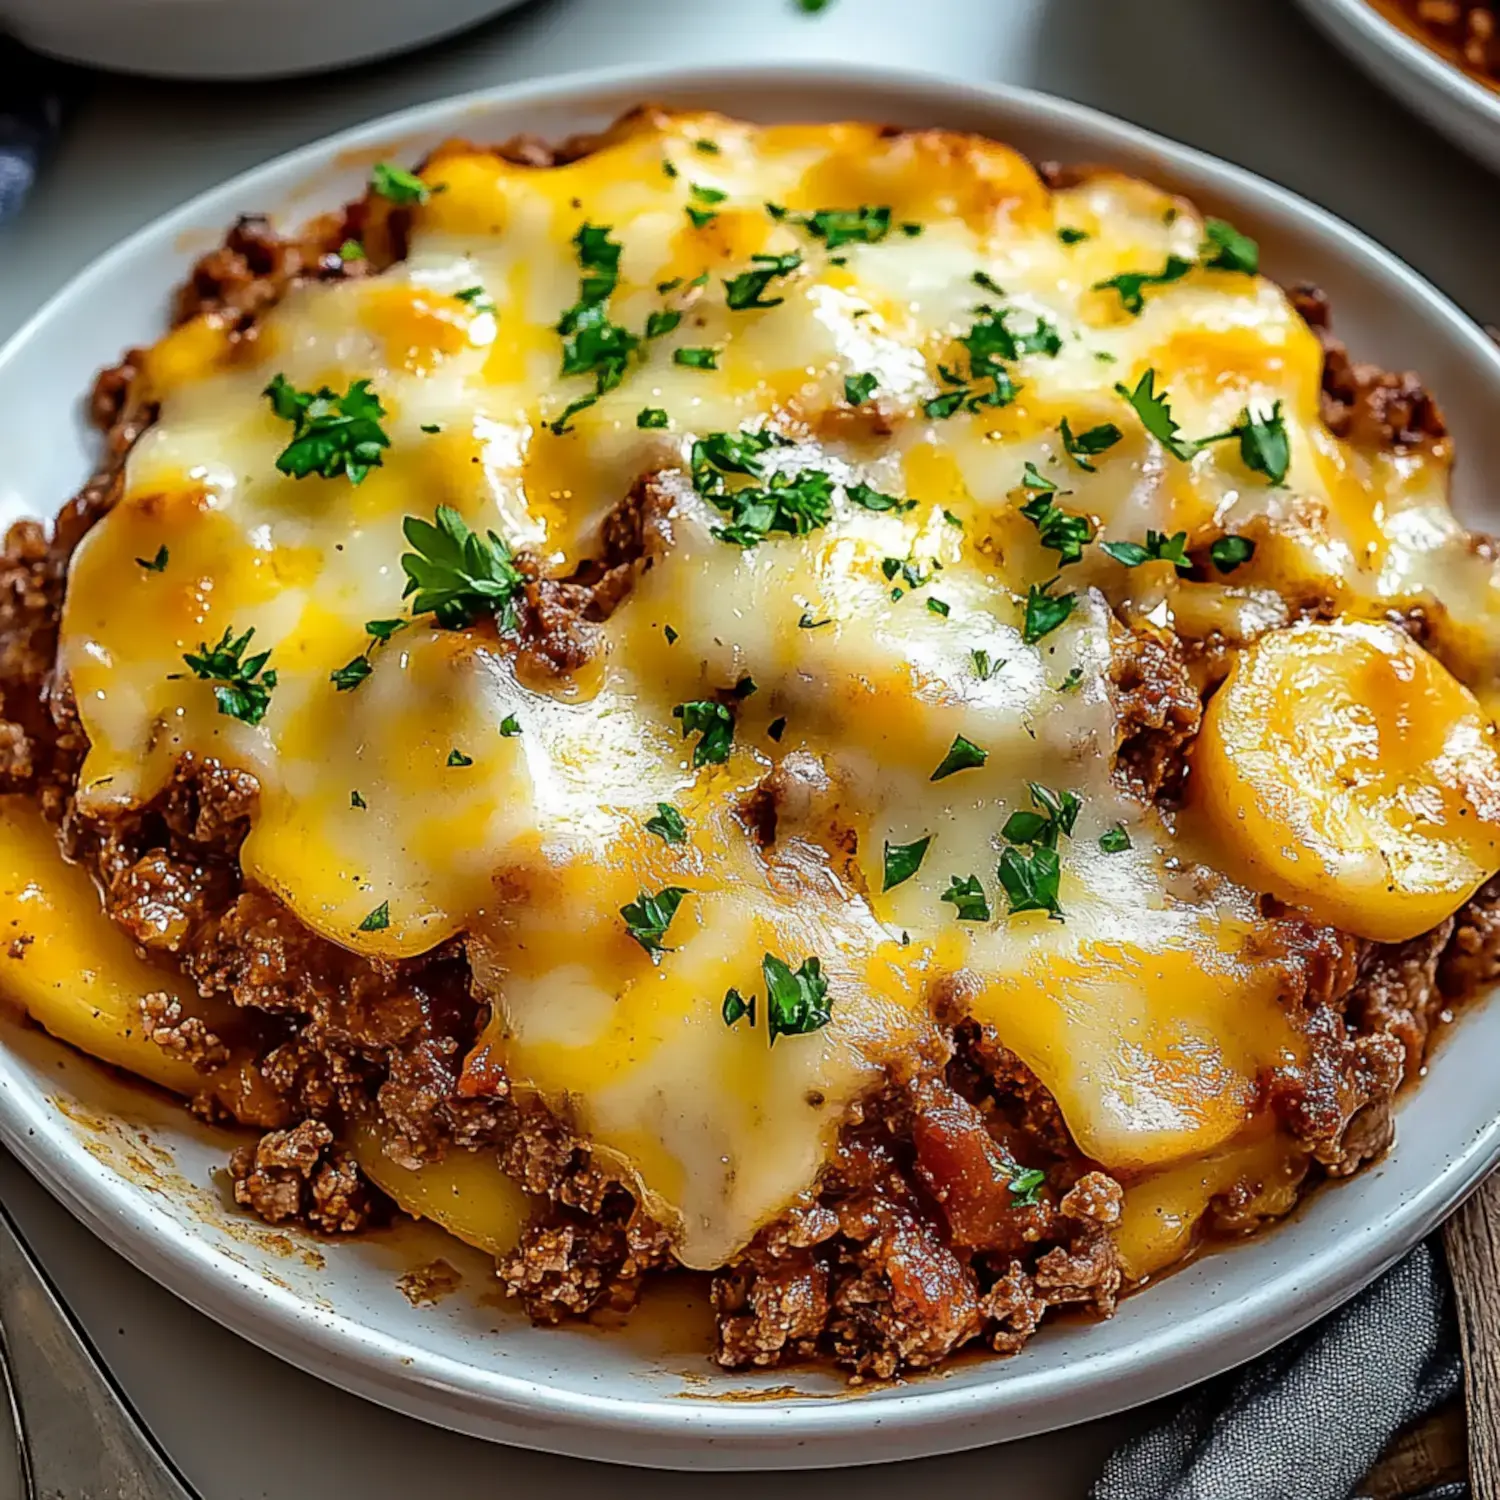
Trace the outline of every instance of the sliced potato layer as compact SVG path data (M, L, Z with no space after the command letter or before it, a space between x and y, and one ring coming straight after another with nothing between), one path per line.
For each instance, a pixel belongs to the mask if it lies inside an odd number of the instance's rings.
M1491 727L1471 693L1402 630L1385 623L1344 620L1305 624L1265 636L1245 653L1209 706L1193 759L1193 804L1213 828L1221 857L1253 883L1327 923L1378 941L1402 941L1428 930L1458 908L1500 865L1500 761Z

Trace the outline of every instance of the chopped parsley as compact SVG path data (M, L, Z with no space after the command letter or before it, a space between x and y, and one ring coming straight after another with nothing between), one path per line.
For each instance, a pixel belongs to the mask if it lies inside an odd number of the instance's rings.
M828 983L818 958L809 956L795 972L782 958L767 952L763 957L762 970L767 990L766 1016L769 1041L772 1046L780 1036L812 1033L827 1025L831 1017L831 1001L828 995Z
M1193 565L1186 552L1186 531L1170 535L1148 529L1145 544L1129 541L1107 541L1100 544L1102 551L1127 567L1134 567L1149 561L1165 561L1173 563L1180 571L1189 572Z
M1182 437L1178 425L1172 416L1165 392L1158 394L1155 388L1156 372L1154 368L1147 368L1133 391L1122 383L1117 383L1114 390L1132 405L1146 431L1155 438L1175 457L1182 461L1192 460L1199 446Z
M380 161L373 166L369 182L372 191L397 205L418 205L426 202L433 191L416 173Z
M831 252L849 243L879 243L889 232L891 221L891 209L887 206L862 205L854 210L830 209L819 210L798 220L809 233L824 242Z
M149 572L160 573L164 572L168 564L170 554L168 548L165 544L161 544L152 558L148 559L139 557L135 558L136 563L142 568Z
M696 369L717 370L717 351L711 347L678 347L673 354L673 361L678 365Z
M1082 560L1083 548L1093 539L1094 527L1089 517L1065 510L1056 505L1050 494L1043 493L1019 507L1020 514L1030 521L1036 529L1042 547L1057 552L1060 567Z
M844 486L846 495L851 502L864 509L874 512L902 512L912 510L917 502L910 500L905 500L883 493L862 482Z
M1058 485L1049 478L1041 474L1033 462L1027 461L1024 466L1024 471L1021 483L1023 488L1036 492L1048 494L1058 492Z
M935 597L929 597L926 602L929 611L942 617L947 618L950 614L950 606L944 601Z
M665 409L647 407L640 410L637 415L636 422L637 427L641 429L666 429L669 425L669 415Z
M1060 626L1072 615L1076 602L1076 594L1070 593L1055 595L1050 592L1058 580L1054 579L1046 584L1029 586L1026 598L1022 632L1023 643L1030 645L1035 644Z
M1251 275L1259 274L1259 253L1256 241L1238 231L1226 221L1210 217L1205 224L1205 238L1199 252L1204 267Z
M1057 237L1062 243L1071 246L1088 240L1091 236L1087 231L1071 226L1058 227Z
M449 753L446 762L446 766L452 768L459 768L468 767L474 764L473 758L465 754L457 748L452 748Z
M721 155L721 148L715 141L705 138L698 138L693 141L693 149L705 155Z
M675 644L680 637L678 632L669 623L663 626L663 632L668 645Z
M676 706L673 710L673 717L682 721L684 737L695 733L701 736L694 748L692 763L694 768L709 764L721 764L727 761L732 744L734 725L733 715L725 705L713 700L695 700Z
M956 735L952 744L942 760L929 779L936 782L964 770L981 767L987 762L988 752L960 735Z
M410 622L403 618L367 621L364 628L370 639L363 652L348 663L330 674L330 679L339 691L352 690L369 677L372 670L370 657L376 646L386 643L400 630L406 628Z
M669 886L653 895L643 890L638 893L636 900L621 907L620 912L630 936L656 961L666 949L663 940L681 902L690 893L684 888Z
M495 314L496 308L483 285L473 285L453 293L455 299L465 304L477 313Z
M270 651L245 658L244 653L254 634L253 627L235 640L229 627L214 647L200 642L199 653L184 653L183 660L198 678L211 682L219 713L253 726L262 721L278 679L276 670L264 670Z
M350 799L350 808L363 810L367 808L367 804L358 790L351 790Z
M680 324L682 316L680 311L673 309L659 309L651 312L648 316L643 336L648 340L653 340L674 331Z
M1229 573L1253 557L1256 545L1252 539L1238 535L1230 534L1216 539L1209 548L1210 558L1220 573Z
M502 738L518 737L522 731L517 715L511 714L503 718L499 727L499 733Z
M784 715L773 720L767 727L767 734L773 741L779 743L782 739L788 722Z
M1046 1173L1043 1169L1032 1168L1018 1171L1011 1178L1008 1187L1015 1200L1014 1207L1032 1207L1040 1204L1039 1191L1046 1182Z
M1146 430L1180 461L1189 461L1210 444L1237 439L1242 462L1252 471L1264 475L1274 485L1282 485L1290 465L1290 444L1279 400L1268 413L1246 409L1232 428L1194 441L1183 436L1170 410L1165 392L1155 391L1156 370L1148 367L1133 391L1119 383L1114 389L1132 405Z
M595 383L593 394L573 400L550 426L558 436L569 430L570 418L619 385L640 342L637 336L610 319L607 304L619 281L620 243L610 238L610 227L583 223L573 240L581 272L578 300L564 312L556 327L563 339L562 376L591 375Z
M314 392L298 391L279 372L263 391L277 416L293 423L293 439L276 459L276 469L295 479L318 475L331 480L345 474L352 484L359 484L371 468L382 465L382 451L390 442L380 423L386 412L366 379L354 381L342 396L325 386Z
M976 285L998 297L1002 297L1006 295L1003 288L985 271L980 270L973 273L971 279Z
M713 531L718 539L745 547L754 546L774 533L801 536L827 524L832 514L833 481L827 473L815 470L772 474L763 486L750 485L731 491L724 475L741 474L757 480L765 473L761 457L769 448L786 446L787 440L766 430L734 433L712 433L694 443L691 455L691 473L698 493L730 517L731 524Z
M1062 915L1059 903L1060 861L1056 850L1045 846L1037 846L1027 850L1012 845L1003 851L996 873L1006 894L1011 915L1033 910L1042 910L1059 919Z
M962 878L951 875L949 889L942 893L939 899L954 906L956 919L962 921L986 922L990 920L991 913L987 898L980 882L975 875Z
M975 648L970 653L976 676L982 681L988 681L1006 665L1005 659L993 658L988 650L981 648Z
M721 1017L726 1027L732 1028L742 1019L748 1018L751 1028L755 1023L755 1014L756 996L752 995L748 1003L736 989L732 987L726 990L721 1009Z
M928 834L911 843L894 845L887 841L884 845L884 866L882 891L887 892L909 880L919 870L932 840L932 835Z
M433 523L410 515L403 520L403 534L414 551L402 554L401 564L407 580L402 598L414 595L411 608L414 615L431 613L440 629L461 629L488 615L496 619L502 632L514 629L516 601L525 584L506 543L492 531L483 537L472 531L454 508L439 504Z
M1119 443L1124 435L1114 423L1101 424L1074 435L1068 419L1064 416L1059 429L1065 451L1080 468L1088 472L1095 472L1095 466L1091 460Z
M362 932L374 932L387 929L390 924L389 900L383 902L375 908L359 923L358 930Z
M764 296L772 280L790 275L803 264L800 253L792 252L780 255L756 254L752 256L753 269L725 281L727 307L732 310L745 310L771 308L782 304L785 299L779 296L768 298Z
M870 373L861 373L845 377L844 384L845 401L852 406L859 406L869 399L876 389L878 384L877 376Z
M811 630L822 628L832 623L832 617L815 619L809 611L804 610L798 621L798 629Z
M1131 839L1122 824L1117 823L1098 838L1098 846L1104 853L1113 854L1123 852L1131 848Z
M1008 843L1039 846L1055 849L1060 836L1071 836L1082 805L1076 794L1067 791L1058 793L1037 782L1028 782L1028 788L1035 810L1018 810L1010 815L1001 832Z
M340 260L346 263L366 259L366 252L364 246L359 240L351 238L345 240L339 247L337 253Z
M1155 273L1130 272L1118 275L1094 284L1093 290L1114 290L1118 295L1123 308L1134 317L1144 310L1144 288L1172 283L1187 275L1193 268L1192 262L1173 255L1167 259L1162 271Z
M435 423L427 423L421 425L420 430L425 434L433 435L442 432L441 424Z
M1076 666L1070 669L1058 686L1058 692L1071 692L1081 684L1083 677L1083 669Z
M1277 400L1269 414L1256 413L1247 408L1234 426L1223 437L1239 439L1241 461L1252 471L1265 475L1275 487L1284 482L1290 463L1290 444L1282 412L1282 402ZM1220 440L1212 437L1202 441L1206 443Z
M680 813L672 804L665 802L657 802L657 813L647 820L644 826L647 831L661 838L666 844L684 843L687 837L686 825Z

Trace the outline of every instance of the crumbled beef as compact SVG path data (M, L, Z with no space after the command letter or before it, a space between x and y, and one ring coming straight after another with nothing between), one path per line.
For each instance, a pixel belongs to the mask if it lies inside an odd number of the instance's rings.
M172 859L164 849L155 848L115 875L106 888L105 901L109 913L139 947L171 953L180 952L193 933L221 905L228 888L225 873L203 864Z
M1185 772L1185 748L1197 734L1201 721L1201 699L1173 637L1143 629L1130 632L1115 630L1109 673L1115 700L1117 729L1116 773L1130 790L1145 800L1179 794Z
M1404 1049L1404 1072L1411 1076L1421 1064L1434 1023L1446 1002L1436 980L1438 968L1455 928L1455 919L1449 918L1427 933L1404 944L1372 946L1344 1009L1346 1024L1359 1033L1381 1033L1397 1039Z
M307 1119L291 1129L267 1132L255 1146L242 1146L234 1152L230 1164L235 1200L272 1225L298 1224L329 1234L353 1233L369 1223L376 1200L353 1158L335 1144L332 1131L320 1122Z
M559 677L574 673L589 663L604 646L604 634L586 615L593 598L592 590L584 586L551 579L537 579L526 584L520 631L520 665L524 676Z
M1403 449L1430 443L1446 436L1447 429L1439 408L1415 374L1389 372L1374 364L1352 361L1345 344L1332 333L1330 301L1319 287L1304 284L1290 289L1291 302L1317 336L1324 350L1322 409L1323 420L1335 434L1361 446L1382 449Z
M1494 984L1500 977L1500 876L1486 883L1458 915L1450 944L1441 958L1437 973L1441 994L1450 999L1470 996Z
M229 1059L229 1049L198 1017L185 1015L180 1001L165 992L153 992L141 998L140 1009L144 1032L147 1039L171 1055L183 1058L199 1071L208 1073L224 1065Z

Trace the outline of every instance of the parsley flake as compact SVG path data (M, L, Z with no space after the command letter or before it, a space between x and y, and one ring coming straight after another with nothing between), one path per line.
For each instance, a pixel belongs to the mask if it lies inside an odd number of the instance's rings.
M1220 573L1229 573L1253 557L1256 545L1252 539L1239 535L1229 534L1216 539L1209 548L1210 558Z
M352 484L359 484L371 468L382 465L382 451L390 442L380 423L386 412L367 379L355 380L343 396L325 386L314 392L299 391L278 373L263 391L277 416L293 423L293 439L275 461L278 471L296 479L317 475L331 480L345 474Z
M1173 563L1180 571L1189 572L1193 565L1186 552L1186 532L1179 532L1170 536L1148 529L1145 544L1128 541L1107 541L1100 544L1102 550L1113 559L1128 567L1134 567L1149 561L1165 561Z
M803 264L800 253L792 252L780 255L756 254L751 257L754 269L725 280L726 304L730 310L746 310L771 308L782 304L785 299L781 296L766 298L764 294L772 280L790 275Z
M1008 1184L1008 1188L1015 1200L1014 1207L1032 1207L1040 1205L1039 1192L1046 1182L1046 1172L1038 1168L1017 1171Z
M640 342L637 336L609 318L607 304L618 284L621 244L610 238L610 227L583 223L573 240L580 269L579 299L563 313L556 327L563 339L562 376L591 375L596 385L592 394L573 401L550 427L558 436L569 430L570 418L619 385Z
M367 804L358 790L351 790L350 801L351 808L363 810L367 808Z
M961 921L988 922L992 914L983 887L976 876L971 875L963 878L951 875L949 888L938 899L954 905L956 919Z
M782 958L767 952L763 957L762 970L767 990L766 1016L770 1044L774 1045L779 1036L809 1034L827 1025L831 1018L831 1001L828 995L828 983L818 958L809 956L795 972Z
M1023 643L1030 645L1035 644L1060 626L1072 615L1076 602L1076 594L1070 593L1055 595L1050 592L1057 580L1055 579L1046 584L1029 586L1026 598L1022 632Z
M1084 547L1093 539L1094 527L1089 517L1065 510L1057 505L1049 494L1041 494L1018 508L1020 514L1030 521L1036 529L1041 546L1057 553L1060 567L1082 560Z
M1057 238L1064 244L1071 246L1087 240L1091 237L1087 231L1074 227L1064 226L1057 229Z
M696 369L717 370L717 351L711 347L678 347L673 354L673 360L677 365Z
M677 844L685 842L687 837L686 825L680 813L672 804L665 802L657 802L657 813L647 820L644 826L647 831L659 837L667 844Z
M366 252L364 246L359 240L351 238L345 240L339 247L337 253L340 260L346 263L366 259Z
M844 377L844 385L845 401L852 406L859 406L869 399L876 389L878 384L877 376L867 372Z
M1156 273L1123 273L1094 284L1093 290L1114 290L1118 295L1123 308L1133 316L1138 316L1144 309L1144 288L1172 283L1187 275L1193 268L1193 263L1174 255L1169 256L1162 270Z
M1040 783L1028 782L1028 788L1035 810L1018 810L1010 815L1002 830L1002 835L1009 843L1056 848L1060 836L1071 836L1082 805L1077 795L1069 791L1058 793Z
M170 554L166 544L161 544L151 559L135 558L136 563L148 572L160 573L164 572L168 564Z
M1061 421L1059 430L1065 451L1078 467L1088 472L1097 472L1091 460L1121 442L1123 434L1114 423L1099 424L1075 436L1068 420L1065 416Z
M247 658L243 654L254 634L253 627L235 640L229 627L213 648L201 642L198 653L184 653L183 660L199 679L211 682L219 713L253 726L262 721L278 679L276 670L263 671L270 654L269 650Z
M655 962L659 962L661 953L668 951L664 946L663 939L682 901L690 893L684 888L669 886L653 895L641 890L634 901L619 909L628 933Z
M981 767L987 762L988 752L970 741L960 734L955 739L941 762L929 778L931 782L936 782L964 770Z
M1196 455L1199 446L1181 435L1178 425L1172 416L1165 391L1158 393L1155 388L1156 372L1154 368L1147 368L1133 391L1122 383L1117 383L1115 389L1133 408L1147 432L1156 439L1175 457L1184 462L1189 461Z
M912 510L917 502L910 500L905 500L883 493L864 483L857 483L845 486L845 492L849 500L861 508L874 512L902 512Z
M731 987L726 991L721 1010L721 1017L726 1027L732 1028L742 1019L748 1018L751 1028L755 1023L755 1012L756 998L753 994L748 1002L740 995L737 989Z
M970 653L976 676L982 681L988 681L1006 665L1005 659L993 658L988 650L981 648L975 648Z
M1205 267L1255 276L1259 270L1259 253L1256 241L1238 231L1226 221L1210 217L1205 224L1205 238L1198 253Z
M950 606L944 601L935 597L929 597L926 602L928 610L933 613L946 618L950 616Z
M1027 461L1024 466L1023 478L1021 482L1022 487L1029 490L1046 494L1057 493L1059 488L1055 482L1040 473L1033 462Z
M767 727L767 734L773 741L779 743L782 739L788 722L784 715L773 720Z
M499 733L502 738L518 737L522 731L517 715L511 714L503 718L499 727Z
M824 242L831 252L849 243L877 243L885 238L890 229L891 209L887 206L862 205L854 210L823 209L798 220L809 233Z
M433 192L424 181L414 173L381 161L373 166L369 182L370 190L395 204L404 206L424 204Z
M502 632L514 629L516 600L524 588L524 578L515 566L508 545L492 531L483 537L471 530L455 508L439 504L433 523L410 515L403 520L403 534L414 551L403 554L400 561L407 580L402 598L414 595L411 608L414 615L431 613L440 629L461 629L488 615L496 619Z
M1282 486L1290 465L1290 444L1282 412L1282 402L1277 400L1269 414L1254 412L1247 408L1241 415L1238 422L1225 436L1239 439L1241 461L1251 470L1265 475L1273 486Z
M928 834L911 843L894 845L885 841L883 861L884 865L882 891L887 892L911 879L920 868L932 840L932 835Z
M1113 854L1123 852L1131 848L1131 839L1122 824L1117 823L1098 838L1098 846L1103 853Z
M641 429L666 429L669 425L669 415L665 409L647 407L640 410L637 415L636 422L637 427Z
M1003 851L997 870L998 877L1006 894L1011 915L1033 910L1042 910L1059 919L1062 915L1059 903L1060 861L1055 849L1041 845L1026 850L1011 845Z
M684 737L695 732L701 736L694 748L692 763L694 768L709 764L722 764L728 760L733 738L734 720L731 711L724 705L713 700L695 700L676 706L673 710L673 717L682 721Z
M387 929L390 923L389 901L384 901L374 909L359 923L358 930L362 932L374 932Z
M447 767L454 768L470 767L474 764L473 758L465 754L456 748L452 748L449 753L446 762Z

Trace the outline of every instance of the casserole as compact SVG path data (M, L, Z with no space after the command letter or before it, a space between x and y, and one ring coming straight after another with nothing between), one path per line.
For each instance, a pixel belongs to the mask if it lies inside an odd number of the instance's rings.
M1034 1351L1027 1351L1010 1369L999 1377L1002 1383L1025 1378L1025 1362L1035 1357ZM1150 1300L1150 1296L1170 1296L1186 1278L1195 1275L1201 1268L1195 1266L1192 1270L1168 1283L1158 1292L1150 1294L1147 1298L1137 1299L1142 1302ZM1103 1329L1092 1329L1084 1331L1069 1328L1061 1333L1062 1338L1072 1341L1075 1335L1081 1332L1086 1332L1087 1336L1096 1338L1112 1331L1113 1325L1108 1325ZM1312 262L1308 268L1315 274L1322 274L1324 268L1318 264L1318 257L1315 252L1307 258ZM1265 221L1269 226L1273 237L1276 231L1276 213L1273 211L1265 215ZM894 1398L903 1402L912 1399L920 1400L920 1396L914 1396L910 1393L904 1393ZM1121 1314L1122 1318L1131 1318L1133 1303L1127 1303ZM888 1399L892 1399L886 1392L872 1399L874 1404L881 1404ZM1351 1192L1357 1192L1363 1183L1358 1180L1347 1190ZM1253 1249L1251 1251L1237 1252L1235 1257L1227 1257L1228 1260L1234 1260L1243 1255L1255 1253ZM1069 1408L1082 1416L1087 1413L1079 1408L1083 1405L1081 1401L1077 1406ZM148 562L155 560L148 547L143 554ZM1226 1273L1232 1282L1233 1273L1231 1268L1226 1268ZM779 1045L785 1048L788 1044L787 1040L782 1040ZM509 1357L509 1350L517 1346L508 1346L507 1355L498 1357ZM1477 1025L1482 1023L1482 1016L1473 1023ZM1293 1231L1302 1227L1300 1224L1292 1227ZM940 618L937 611L929 611ZM1420 1099L1412 1107L1419 1107ZM969 1378L966 1370L962 1378ZM995 1435L992 1428L989 1435ZM376 928L378 932L386 929ZM341 1249L340 1254L341 1260L343 1253ZM851 91L852 95L858 91ZM151 572L150 568L144 571ZM992 1375L990 1379L997 1378ZM1215 1275L1220 1273L1215 1271Z

